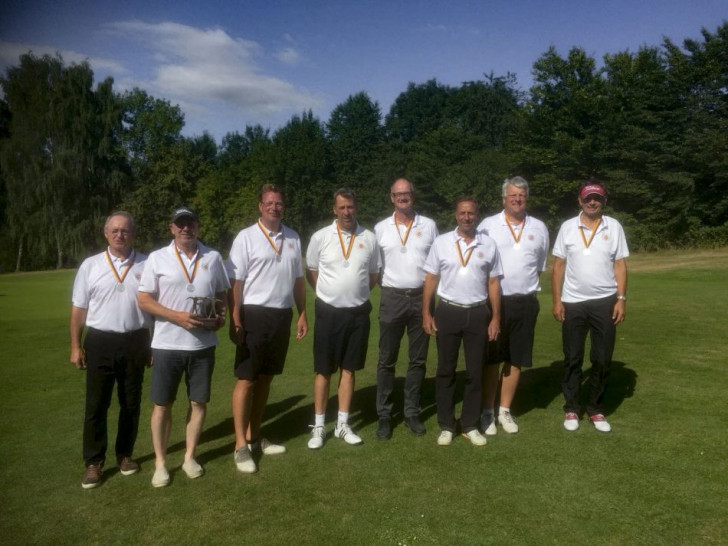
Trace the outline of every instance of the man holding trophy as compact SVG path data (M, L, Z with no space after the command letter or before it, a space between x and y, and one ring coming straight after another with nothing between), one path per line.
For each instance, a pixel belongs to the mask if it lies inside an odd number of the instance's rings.
M221 254L198 242L199 222L195 212L185 206L175 210L171 218L170 229L174 239L171 244L150 254L140 283L138 300L140 308L155 317L155 327L152 341L153 371L150 398L154 405L151 424L156 469L152 481L153 487L165 487L170 480L166 462L166 455L171 427L172 409L180 382L184 374L189 402L186 431L186 450L182 468L189 478L197 478L205 472L195 459L195 452L202 430L206 413L206 405L210 397L210 383L215 361L216 331L224 324L225 293L230 287Z

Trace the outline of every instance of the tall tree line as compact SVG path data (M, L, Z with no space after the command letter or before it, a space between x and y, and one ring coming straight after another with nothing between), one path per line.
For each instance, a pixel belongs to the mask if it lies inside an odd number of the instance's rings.
M728 245L728 22L713 32L703 30L701 39L613 53L598 61L576 46L562 56L552 47L533 63L534 85L527 93L518 88L515 76L486 74L481 79L450 87L435 80L408 84L385 115L364 90L350 96L323 122L307 110L273 132L256 125L225 135L219 145L208 135L183 137L184 116L179 107L139 89L116 94L111 78L95 85L88 63L66 65L60 56L25 55L0 78L4 94L0 107L0 266L6 271L69 266L101 246L100 225L112 209L129 209L139 224L139 245L148 250L169 240L167 225L170 210L183 202L199 209L203 240L225 252L239 229L257 219L256 192L265 181L280 184L288 190L287 222L305 237L331 218L331 193L339 186L352 186L360 198L360 220L368 226L388 212L388 187L395 178L404 175L415 182L419 207L446 229L452 224L451 204L459 194L472 193L488 212L499 209L501 180L518 173L532 181L532 210L553 228L576 211L575 193L580 181L595 175L609 186L611 212L622 220L634 249L653 249L671 246Z

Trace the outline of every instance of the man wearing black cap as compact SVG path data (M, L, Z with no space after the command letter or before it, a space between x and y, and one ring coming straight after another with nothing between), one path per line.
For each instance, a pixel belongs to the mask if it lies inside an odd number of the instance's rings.
M586 410L593 425L599 432L609 432L611 427L604 416L602 405L616 337L616 328L625 318L627 279L626 259L629 253L623 229L617 220L602 213L608 197L604 187L599 182L591 180L581 186L578 199L581 211L578 216L563 223L558 234L553 250L555 258L552 281L553 313L556 320L562 323L562 336L565 361L565 372L562 384L565 401L564 427L568 432L579 429L580 391L586 336L591 335L590 359L592 366L589 378L590 391Z
M224 322L225 291L230 287L221 255L198 241L199 222L195 213L190 208L182 207L173 212L170 227L174 239L170 245L150 254L139 287L139 307L155 317L155 328L151 346L154 364L150 398L154 404L151 423L156 468L152 481L154 488L169 485L169 475L166 464L166 454L171 426L171 414L180 381L184 374L190 404L187 415L186 450L182 468L189 478L197 478L203 474L203 470L194 457L206 414L206 405L210 397L210 383L215 361L216 331Z

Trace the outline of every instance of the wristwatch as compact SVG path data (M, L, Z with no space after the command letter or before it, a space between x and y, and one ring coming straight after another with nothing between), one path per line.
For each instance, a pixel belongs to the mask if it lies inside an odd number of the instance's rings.
M625 301L625 303L627 299L625 295L620 295L622 294L618 295L617 296L617 300Z

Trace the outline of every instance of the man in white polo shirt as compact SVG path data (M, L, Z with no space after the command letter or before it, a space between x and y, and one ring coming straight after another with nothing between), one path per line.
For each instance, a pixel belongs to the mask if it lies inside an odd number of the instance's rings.
M527 214L526 207L529 194L528 182L519 176L504 180L502 188L503 211L495 215L485 218L478 227L497 243L504 274L501 284L501 336L489 347L487 364L484 370L483 394L484 408L481 418L481 427L486 435L493 435L497 432L494 408L497 388L500 381L500 405L497 420L507 433L518 433L518 426L512 416L510 409L518 384L522 367L531 367L536 320L540 309L536 292L540 291L539 276L546 267L549 245L549 233L543 222ZM505 362L501 374L499 362Z
M224 324L225 292L230 287L222 258L218 252L207 247L198 241L199 222L195 213L187 207L181 207L173 212L170 228L174 238L171 244L150 254L140 283L138 300L141 308L155 317L155 327L152 341L153 373L150 398L154 405L151 420L152 437L155 454L155 472L151 482L154 487L168 486L170 480L166 462L166 455L171 427L172 409L180 382L184 374L189 402L186 432L186 450L182 468L189 478L197 478L203 474L203 469L195 459L195 452L203 426L210 394L210 383L215 361L216 331ZM204 320L213 309L219 314L212 320ZM193 307L197 301L199 308Z
M300 239L298 233L282 224L285 202L283 191L275 185L265 183L260 190L258 205L260 219L253 225L241 231L233 242L227 265L232 288L228 294L231 313L230 336L236 347L234 370L237 379L232 398L232 408L236 441L234 459L238 470L244 473L254 473L258 469L252 453L271 455L285 453L286 448L261 437L261 425L273 377L282 373L289 344L293 302L299 313L296 329L296 339L302 339L308 331Z
M391 187L390 197L395 209L393 215L379 222L374 229L381 256L381 295L379 317L380 333L377 372L377 400L378 426L376 433L377 438L385 440L391 437L392 393L394 388L395 368L398 357L401 340L406 329L409 345L409 360L404 389L404 424L414 434L421 437L426 431L419 417L421 385L425 377L429 338L422 328L422 295L425 273L423 267L430 248L438 232L434 221L416 213L414 209L414 188L407 179L399 178Z
M438 355L436 382L436 397L438 422L442 430L436 442L440 445L450 445L456 430L456 422L454 413L456 372L459 349L463 343L466 370L465 387L460 421L463 436L477 446L484 446L487 442L478 429L482 396L482 383L483 367L488 342L497 338L500 330L500 278L503 274L495 241L477 230L478 205L473 197L462 197L456 203L457 229L435 238L424 267L426 274L423 297L423 328L428 335L436 336ZM440 300L433 316L431 312L436 288Z
M558 234L553 250L555 258L552 281L553 315L562 325L562 336L565 361L565 372L562 384L565 401L564 429L571 431L579 429L580 403L580 392L586 336L590 333L591 343L590 358L592 366L588 382L590 388L586 410L593 425L599 432L609 432L611 428L604 415L602 406L616 338L616 328L625 318L627 279L626 259L629 253L623 229L617 220L602 213L607 200L607 194L603 185L591 179L580 187L578 201L582 210L578 216L563 223Z
M346 187L335 191L333 211L336 218L332 224L314 233L307 249L307 279L316 292L314 338L314 401L315 419L308 445L309 449L321 449L325 439L325 413L328 400L331 375L340 368L338 391L339 408L335 436L352 445L362 444L361 438L353 432L348 422L355 381L355 372L363 368L365 364L370 326L370 290L377 282L379 274L379 254L374 233L359 226L356 218L357 204L354 192Z
M70 360L79 370L86 370L86 398L83 434L83 455L86 467L82 482L83 489L95 488L100 484L107 448L107 416L115 382L120 405L115 450L118 465L122 476L137 473L140 466L131 458L138 431L144 369L150 364L149 331L151 317L140 310L137 301L137 290L147 256L134 250L135 226L133 218L127 212L119 211L111 214L105 222L104 235L109 245L104 252L84 260L77 273L73 288L70 328L71 349ZM88 329L82 345L81 339L85 324Z

